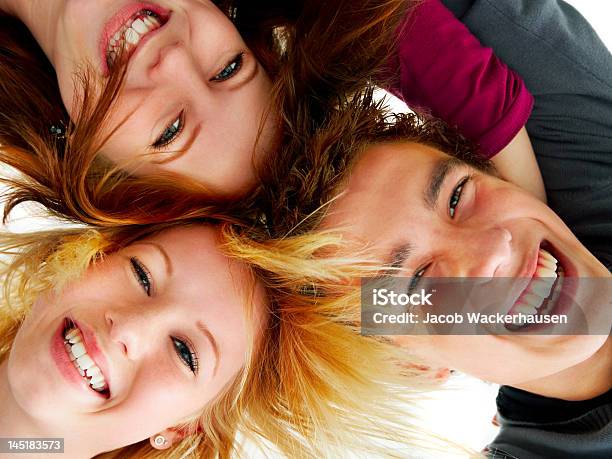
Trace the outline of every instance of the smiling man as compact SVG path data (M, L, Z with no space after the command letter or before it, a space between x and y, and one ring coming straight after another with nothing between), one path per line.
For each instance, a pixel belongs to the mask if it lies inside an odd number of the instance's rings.
M308 213L323 206L325 215L313 221L319 229L340 232L344 241L351 241L350 250L366 248L379 264L410 278L416 284L430 278L508 278L526 281L519 299L514 306L527 315L539 317L550 313L543 306L552 294L550 287L558 277L580 284L572 299L589 310L597 311L597 322L604 331L590 334L543 334L525 336L508 331L502 334L456 335L446 333L391 336L393 341L434 366L455 368L483 379L504 385L499 397L532 397L530 404L553 400L552 406L544 404L545 418L555 420L554 416L566 402L571 413L589 414L597 419L609 408L612 343L607 332L612 324L608 304L612 299L610 271L577 238L552 209L517 187L498 178L488 163L473 158L468 145L439 122L405 114L392 119L372 103L367 93L360 102L352 100L347 111L339 110L313 143L315 147L293 168L297 171L312 170L306 163L317 164L319 170L310 173L311 190L319 188L318 199L303 208ZM528 440L529 459L568 453L573 447L562 441L553 442L552 437L570 438L560 432L539 436L539 430L532 426L538 433ZM595 280L607 289L602 296L590 288ZM597 435L610 428L609 420L597 425ZM594 432L588 429L580 441L589 442ZM603 447L595 439L592 448ZM511 435L510 443L518 440Z

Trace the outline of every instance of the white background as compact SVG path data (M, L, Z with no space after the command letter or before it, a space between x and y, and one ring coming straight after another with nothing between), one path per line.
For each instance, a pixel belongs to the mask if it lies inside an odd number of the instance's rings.
M490 423L495 411L494 397L497 389L495 385L489 384L461 375L456 375L451 378L454 387L458 385L459 389L451 389L441 394L436 400L423 403L428 415L424 423L442 436L479 450L496 435L496 428ZM612 1L604 0L566 0L579 10L591 23L609 49L612 49ZM32 230L50 225L47 220L25 218L26 213L32 214L31 210L27 212L19 212L13 219L8 228L15 231L25 231Z

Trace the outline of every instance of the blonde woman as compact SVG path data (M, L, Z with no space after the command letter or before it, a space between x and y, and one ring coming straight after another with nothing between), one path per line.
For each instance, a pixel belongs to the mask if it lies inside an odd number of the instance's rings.
M399 370L392 362L394 353L381 343L358 336L347 324L351 315L340 304L318 309L292 292L298 286L258 276L246 265L223 254L224 230L203 224L144 230L76 231L23 235L3 235L5 295L0 312L1 343L0 352L0 437L62 437L66 457L227 457L240 450L236 435L271 444L289 457L340 457L349 449L402 457L377 445L374 438L407 441L421 437L411 425L406 396L398 392ZM261 253L259 262L280 269L280 255L269 256L267 263Z

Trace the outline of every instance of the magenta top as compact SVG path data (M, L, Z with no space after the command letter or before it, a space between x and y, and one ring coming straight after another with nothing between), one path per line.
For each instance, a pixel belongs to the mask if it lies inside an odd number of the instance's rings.
M526 123L533 106L533 98L520 77L495 56L490 48L485 48L456 17L437 0L425 0L408 15L401 28L398 44L398 53L391 61L389 69L395 76L399 67L399 80L388 90L406 102L408 106L416 110L425 111L444 120L480 147L479 153L486 158L491 158L503 149Z

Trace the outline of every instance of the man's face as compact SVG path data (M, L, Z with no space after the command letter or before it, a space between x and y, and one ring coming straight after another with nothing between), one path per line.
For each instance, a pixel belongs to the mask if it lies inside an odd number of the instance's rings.
M482 172L433 148L413 143L386 143L369 147L357 161L342 193L332 204L321 226L327 229L338 228L350 239L367 245L385 263L400 268L405 276L422 277L504 277L537 279L542 263L542 247L556 259L549 267L551 276L563 270L566 277L605 277L611 275L576 238L555 213L543 203L509 183ZM606 336L439 336L396 336L398 342L412 348L416 354L442 365L460 369L476 376L504 384L516 384L552 374L581 362L593 354L605 341Z

